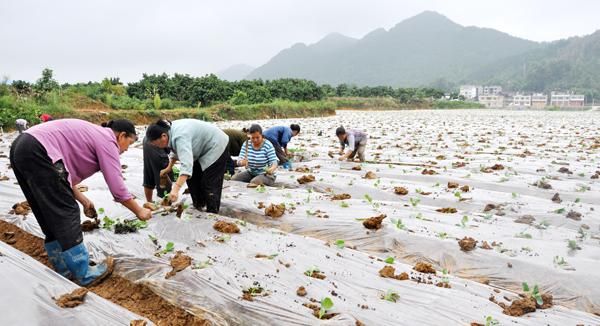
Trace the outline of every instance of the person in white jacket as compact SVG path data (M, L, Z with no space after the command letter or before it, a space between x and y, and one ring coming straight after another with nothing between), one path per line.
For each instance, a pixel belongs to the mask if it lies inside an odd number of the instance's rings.
M28 126L28 121L24 119L20 118L15 121L16 125L16 129L17 129L20 135L21 133L22 135L23 131L27 130Z

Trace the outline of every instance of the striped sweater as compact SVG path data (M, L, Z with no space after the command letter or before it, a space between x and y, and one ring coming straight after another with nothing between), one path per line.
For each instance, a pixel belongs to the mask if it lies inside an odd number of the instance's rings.
M258 150L254 148L251 142L247 141L243 143L240 153L239 158L248 160L248 170L252 176L256 176L264 173L269 167L278 162L274 147L271 142L265 139L262 145Z

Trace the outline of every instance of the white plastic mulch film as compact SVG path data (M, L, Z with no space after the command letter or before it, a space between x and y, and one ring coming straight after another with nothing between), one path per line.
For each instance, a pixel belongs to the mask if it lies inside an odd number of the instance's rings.
M139 232L121 235L102 229L84 234L85 243L96 260L110 254L117 257L116 273L132 281L141 282L172 303L220 325L355 325L357 320L367 325L463 324L482 322L489 316L503 324L535 325L600 324L600 318L591 313L600 313L599 212L598 181L590 178L598 171L600 113L571 112L469 111L341 112L331 118L259 121L263 127L299 122L303 132L288 145L295 156L294 169L306 166L309 172L278 171L276 187L249 189L245 184L225 181L221 216L203 213L188 207L180 219L173 214L157 215ZM517 297L522 281L554 295L555 307L518 317L503 315L502 308L488 299L492 294L500 302ZM380 162L362 164L337 161L334 131L338 125L369 131L367 160ZM34 218L6 214L14 203L24 200L5 158L0 158L0 173L10 178L0 183L0 217L36 235L42 236ZM112 219L134 218L126 209L114 202L100 174L82 182L90 189L85 194ZM411 267L418 261L429 261L439 272L429 281L448 283L452 288L379 277L387 257L394 257L396 273L420 277ZM121 156L127 185L142 200L142 149L137 146ZM179 249L192 258L192 265L166 280L171 256ZM331 297L333 318L320 321L305 304L319 305L320 299ZM235 222L242 232L228 236L213 229L216 220ZM262 205L285 203L286 213L280 218L266 217ZM363 219L386 214L381 230L368 230L362 225ZM468 252L461 251L456 241L466 236L478 239L478 249ZM242 300L243 290L264 289L253 301ZM156 257L157 247L152 238L164 249L169 241L174 243L174 251ZM300 185L296 179L311 173L316 181ZM218 123L222 128L246 126L247 122ZM1 151L7 154L12 136L4 136ZM326 279L311 278L305 273L319 269ZM331 201L332 194L350 194L350 199ZM307 289L304 298L295 294L300 285ZM34 310L43 304L37 301L22 309ZM395 194L394 187L405 187L407 195ZM456 213L438 213L440 208L456 208ZM0 283L17 283L7 274ZM551 185L551 190L538 187L540 181ZM375 173L375 179L363 178L368 171ZM492 250L479 248L485 240ZM458 183L459 188L448 188L448 182ZM562 202L550 200L558 192ZM423 174L423 168L436 172L432 175Z

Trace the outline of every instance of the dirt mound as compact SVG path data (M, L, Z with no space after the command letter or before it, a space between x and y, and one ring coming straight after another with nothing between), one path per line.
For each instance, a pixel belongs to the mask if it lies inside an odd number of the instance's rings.
M447 207L445 208L436 209L437 212L444 213L448 214L457 213L457 208Z
M94 220L88 220L84 221L81 225L81 228L83 232L90 232L94 230L95 229L99 229L100 220L97 218L92 219Z
M567 218L572 219L576 221L581 221L582 217L582 214L578 212L571 210L571 212L570 210L566 216Z
M113 274L99 284L93 286L88 289L94 293L143 317L147 318L156 324L163 325L182 325L207 326L211 325L208 321L193 315L186 311L168 302L150 290L147 286L142 283L134 283L115 274ZM37 237L24 231L12 224L0 220L0 233L13 232L17 241L13 244L13 247L23 252L50 268L52 268L48 261L44 246L44 240Z
M506 168L501 164L496 164L489 168L495 171L503 170Z
M480 247L481 248L486 250L490 250L493 249L489 244L487 241L483 241Z
M95 208L90 206L84 209L84 215L89 218L97 218L98 216L97 212Z
M463 192L468 192L470 191L470 187L467 185L463 185L465 186L460 187L460 190Z
M286 207L284 203L280 203L282 204L271 204L266 208L265 209L265 215L268 216L275 218L278 218L284 215Z
M558 172L560 173L569 174L573 174L572 170L571 172L567 167L562 167L560 168L559 168Z
M439 174L435 171L430 169L425 169L420 173L423 175L434 175Z
M85 288L80 287L69 293L61 295L59 298L53 298L58 306L62 308L72 308L80 305L84 303L85 296L86 296L89 290Z
M551 197L552 202L556 203L560 203L562 202L562 198L561 200L559 193L555 193L552 198Z
M362 169L361 165L356 165L352 167L352 170L357 171L361 171Z
M313 278L322 279L320 280L326 279L326 275L323 273L317 270L311 270L313 271L306 272L305 275L306 275Z
M191 265L192 258L186 255L181 251L177 251L174 257L171 259L170 264L172 268L172 270L166 274L165 278L167 279L172 277L176 275L176 273L181 271Z
M391 266L388 265L384 267L379 271L379 275L384 278L391 278L399 280L408 280L409 276L406 272L400 273L402 274L395 275L395 268Z
M515 220L514 222L516 223L532 225L535 220L535 219L533 216L529 215L524 215L516 219Z
M306 167L308 166L305 166L301 167L297 167L295 170L295 172L305 173L309 173L310 172L310 168Z
M298 183L300 184L304 184L312 182L316 181L315 180L315 176L313 175L303 175L303 176L297 179Z
M424 262L418 262L413 268L413 270L423 273L435 274L437 272L436 271L432 266L431 264Z
M351 195L344 193L340 194L337 194L333 195L331 199L334 200L342 200L351 199Z
M409 191L404 187L394 187L394 190L395 194L402 195L407 195Z
M129 325L132 326L145 326L147 325L147 321L145 320L132 320Z
M363 177L365 179L377 179L377 175L373 172L372 171L368 171Z
M223 233L240 233L240 230L238 226L234 223L227 222L223 221L218 221L213 225L213 229Z
M475 249L476 247L477 241L474 239L470 237L464 237L464 238L458 241L459 246L462 251L470 251Z
M369 218L364 221L363 222L363 226L368 229L380 229L382 226L382 222L387 216L384 214L382 214L377 216Z
M498 207L494 204L487 204L484 208L483 212L487 212L497 208Z
M455 182L448 182L447 184L447 188L450 189L454 189L459 187L459 184Z
M17 203L12 206L12 210L8 213L11 214L22 215L24 216L30 213L31 211L31 209L27 201L22 201L24 202Z
M534 298L528 297L530 298L517 299L513 301L510 306L504 308L503 313L510 316L522 316L527 313L536 311L536 303Z
M300 286L297 290L296 293L298 296L303 297L307 295L307 292L304 286Z
M320 310L320 306L314 303L304 303L303 306L304 306L312 310L313 310L313 314L314 316L323 320L327 320L332 318L339 314L340 313L332 313L328 312L326 313L322 316L319 315Z
M541 180L533 184L535 186L542 189L552 189L552 187L548 182Z

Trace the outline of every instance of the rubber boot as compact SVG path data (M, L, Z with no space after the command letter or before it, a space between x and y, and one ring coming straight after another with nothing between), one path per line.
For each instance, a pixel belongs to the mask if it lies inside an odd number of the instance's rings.
M114 262L112 257L107 257L106 261L100 264L93 266L89 266L89 254L87 249L83 243L81 243L63 252L62 255L67 267L73 275L76 282L81 286L92 286L100 282L112 273L114 266Z
M286 162L281 165L284 169L289 170L293 169L292 168L292 164L291 161L287 160L289 161Z
M56 272L60 274L65 278L70 279L72 275L67 266L62 256L62 249L58 241L54 241L43 244L47 253L49 262L50 262Z

